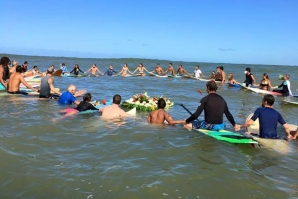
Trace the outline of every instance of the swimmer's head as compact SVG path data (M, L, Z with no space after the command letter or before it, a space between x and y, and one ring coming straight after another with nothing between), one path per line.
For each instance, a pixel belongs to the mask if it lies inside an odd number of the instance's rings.
M10 62L10 59L7 57L2 57L0 63L2 66L8 66Z
M21 65L17 65L16 70L17 73L22 73L23 71L23 69Z
M284 77L285 80L289 80L290 79L290 75L289 74L285 74Z
M90 93L86 93L83 97L83 101L86 102L90 102L92 98L92 95Z
M213 80L211 80L207 82L206 85L208 93L211 91L212 91L216 92L218 87L217 86L216 82Z
M164 99L162 98L160 98L157 103L158 110L159 109L164 109L166 107L166 103Z
M121 96L119 94L115 94L117 95L114 95L113 99L113 103L119 105L121 102Z
M68 91L74 95L76 92L76 86L71 84L68 86Z
M266 105L272 106L274 104L275 100L274 96L270 94L268 94L264 96L262 102L262 107L264 107Z

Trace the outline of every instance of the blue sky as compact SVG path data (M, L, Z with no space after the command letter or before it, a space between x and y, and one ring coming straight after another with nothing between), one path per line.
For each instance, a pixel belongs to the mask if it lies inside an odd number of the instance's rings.
M0 15L2 27L0 34L1 41L0 46L0 53L7 53L36 55L117 58L131 57L136 58L152 58L185 61L233 63L277 64L286 65L298 65L298 0L186 0L182 1L158 0L100 0L96 1L92 0L83 1L73 0L51 0L47 1L37 0L0 0L1 11Z

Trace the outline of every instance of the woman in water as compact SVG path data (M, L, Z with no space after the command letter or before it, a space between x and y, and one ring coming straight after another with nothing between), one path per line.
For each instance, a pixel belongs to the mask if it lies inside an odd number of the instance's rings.
M284 76L284 80L281 85L278 86L278 88L283 88L281 89L274 89L273 92L277 92L282 94L284 95L288 95L293 96L293 95L290 88L290 83L289 78L290 80L290 76L291 75L287 74Z
M146 74L145 75L144 70L149 73L149 71L144 67L142 63L140 63L140 64L137 68L132 74L134 74L138 69L139 73L138 72L137 76L145 76Z
M272 87L271 82L269 79L269 77L267 73L264 73L263 76L263 78L258 86L259 86L260 89L270 91Z
M231 84L240 84L233 78L233 74L231 73L229 73L228 78L228 83Z
M71 71L70 72L70 73L74 72L74 75L79 75L79 72L84 73L81 69L80 69L78 64L75 64L75 66L73 70Z
M125 63L122 69L119 73L120 74L122 75L120 76L128 76L128 73L132 74L129 70L127 63Z

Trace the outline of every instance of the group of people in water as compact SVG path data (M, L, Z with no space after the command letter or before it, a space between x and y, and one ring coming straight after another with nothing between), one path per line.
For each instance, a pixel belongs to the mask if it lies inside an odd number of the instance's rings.
M226 82L224 68L220 66L217 71L212 73L211 80L207 82L206 87L208 95L202 98L196 111L187 120L175 120L164 110L166 103L164 99L159 99L157 105L158 109L149 113L147 120L151 123L158 124L163 124L166 122L170 124L182 124L186 127L195 128L199 128L211 130L223 130L226 126L223 121L224 114L237 132L240 128L247 127L254 123L255 119L259 119L260 127L260 132L259 136L262 138L278 139L276 126L279 122L283 126L288 140L295 139L298 137L298 129L294 132L290 132L289 125L285 122L280 113L273 109L273 105L275 100L274 96L270 95L265 95L262 100L262 107L257 109L250 120L241 125L237 124L229 110L226 102L222 97L216 93L218 87L216 82ZM0 80L10 94L24 94L19 89L22 82L26 87L35 91L39 92L39 98L57 98L59 104L68 105L75 104L76 108L68 108L64 111L67 116L80 112L88 110L97 110L101 112L104 119L124 118L128 116L119 106L121 102L121 96L117 94L113 98L112 104L101 109L97 109L94 105L90 103L92 97L90 93L85 93L81 102L77 100L78 94L74 85L69 85L68 90L62 93L55 88L52 75L54 71L54 67L48 68L46 74L41 79L40 86L38 89L33 87L25 81L24 74L27 70L28 62L25 62L22 66L14 62L10 68L11 63L8 57L2 57L0 64ZM180 64L176 74L171 62L168 68L165 72L158 63L154 71L156 74L163 75L169 73L172 75L191 75ZM126 63L119 73L124 76L129 73L133 74L138 71L141 76L145 75L144 71L149 72L141 63L135 71L131 73ZM285 94L292 95L290 88L289 75L285 75L283 83L279 86L284 89L277 91ZM251 86L255 85L255 79L251 72L250 68L246 68L245 75L246 77L245 82L246 86ZM111 65L105 74L99 71L94 63L93 65L87 72L91 71L91 74L96 75L96 73L109 75L116 73ZM264 74L263 79L259 86L266 88L272 87L268 77ZM196 78L200 78L204 76L197 65L193 74ZM234 84L238 84L230 73L227 82ZM82 72L77 64L71 72ZM204 120L196 120L204 110ZM65 64L61 64L61 68L65 74L67 71ZM37 66L32 70L38 74Z

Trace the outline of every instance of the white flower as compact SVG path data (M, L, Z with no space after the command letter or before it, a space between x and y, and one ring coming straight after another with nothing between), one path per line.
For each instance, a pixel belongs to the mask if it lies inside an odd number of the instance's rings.
M140 101L136 101L135 104L139 105L140 103Z

